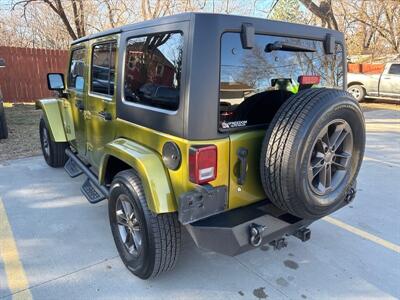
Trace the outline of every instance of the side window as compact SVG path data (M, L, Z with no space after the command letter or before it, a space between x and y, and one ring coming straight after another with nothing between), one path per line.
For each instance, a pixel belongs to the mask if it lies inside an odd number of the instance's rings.
M179 99L181 79L182 61L183 37L182 33L178 32L168 32L133 38L129 39L127 43L125 66L124 92L125 100L150 106L170 110L177 110L179 105Z
M399 75L400 75L400 64L392 64L390 68L388 73L390 74Z
M78 91L83 91L84 87L84 73L86 49L85 48L81 48L72 51L71 60L69 69L68 80L68 87L72 89L74 89Z
M114 95L114 81L115 73L116 41L111 43L105 43L93 46L91 69L91 86L90 91L92 92L111 96Z

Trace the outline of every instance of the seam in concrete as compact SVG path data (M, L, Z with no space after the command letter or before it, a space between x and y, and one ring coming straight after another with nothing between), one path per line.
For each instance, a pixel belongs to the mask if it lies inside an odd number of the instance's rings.
M381 160L369 157L368 156L364 156L364 160L369 161L377 162L391 166L398 167L400 167L400 164L389 162L388 162Z

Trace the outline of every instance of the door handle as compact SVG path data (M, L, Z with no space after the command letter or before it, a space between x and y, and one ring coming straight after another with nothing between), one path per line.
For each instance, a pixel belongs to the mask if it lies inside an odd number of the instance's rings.
M239 168L239 172L237 182L239 185L243 185L245 181L247 173L246 167L247 169L247 163L248 149L244 148L239 148L237 152L240 164Z
M75 102L75 106L81 111L85 110L84 109L84 105L82 101L80 100L76 100Z
M102 111L98 113L99 116L106 121L108 121L112 120L112 116L111 113L104 111Z

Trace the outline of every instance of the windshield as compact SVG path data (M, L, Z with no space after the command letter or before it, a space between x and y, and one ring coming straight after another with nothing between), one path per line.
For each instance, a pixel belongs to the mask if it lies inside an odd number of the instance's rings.
M343 89L343 51L341 45L337 44L336 53L329 55L325 54L323 41L262 35L255 35L255 46L251 49L243 49L241 44L240 33L226 33L222 35L221 46L220 89L220 129L227 129L268 123L284 101L292 95L304 88L313 88L326 87ZM319 79L319 83L312 85L300 85L299 76L311 76Z

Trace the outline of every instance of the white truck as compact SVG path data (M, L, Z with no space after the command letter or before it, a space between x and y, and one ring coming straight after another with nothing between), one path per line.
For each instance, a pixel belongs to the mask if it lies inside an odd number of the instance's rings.
M387 63L382 74L348 73L347 82L347 91L351 93L358 101L362 101L365 98L375 98L391 100L400 101L400 62Z

